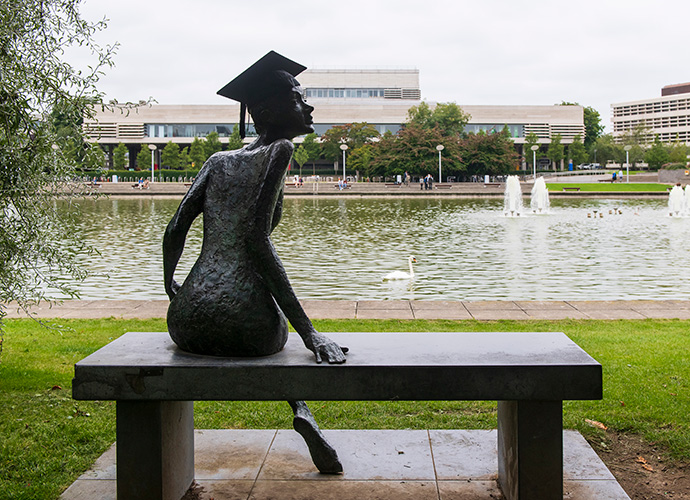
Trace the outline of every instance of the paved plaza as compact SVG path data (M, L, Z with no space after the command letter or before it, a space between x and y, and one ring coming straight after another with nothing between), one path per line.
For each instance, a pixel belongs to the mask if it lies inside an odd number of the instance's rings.
M303 440L293 430L196 430L195 435L195 475L197 484L195 500L484 500L503 498L497 484L497 435L495 430L325 430L325 435L338 451L345 470L342 475L321 475L314 468ZM582 436L574 431L564 431L564 498L575 500L629 500L628 496ZM62 495L61 500L116 500L115 444L83 475Z
M540 320L584 319L612 320L621 319L690 319L690 300L580 301L425 301L395 300L385 301L306 300L301 303L311 319L396 319L403 320L426 319L459 320ZM129 319L166 318L168 300L67 300L57 305L43 304L31 309L31 314L38 318L92 319L109 317ZM10 304L7 308L8 318L27 317L25 312Z

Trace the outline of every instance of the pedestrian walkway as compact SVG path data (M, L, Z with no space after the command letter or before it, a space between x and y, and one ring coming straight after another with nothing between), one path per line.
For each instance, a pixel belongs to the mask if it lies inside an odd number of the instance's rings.
M542 320L582 319L614 320L619 319L690 319L690 300L675 300L591 301L446 301L394 300L390 301L304 300L302 304L308 316L313 319L387 319L410 320L418 319L465 320ZM166 318L168 300L67 300L57 305L43 304L31 309L30 313L37 318L56 318L91 319L111 317L129 319ZM7 308L8 318L19 318L28 316L25 312L10 304Z

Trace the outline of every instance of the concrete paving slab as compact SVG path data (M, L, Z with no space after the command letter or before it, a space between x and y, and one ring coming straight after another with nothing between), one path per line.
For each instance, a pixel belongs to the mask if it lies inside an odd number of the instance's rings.
M323 476L316 472L302 439L293 430L196 430L195 434L196 482L195 495L200 500L318 500L358 500L362 499L399 500L485 500L503 498L496 482L497 470L496 431L430 430L329 430L324 433L338 451L345 469L343 475ZM564 431L564 498L572 500L630 500L583 437L575 431ZM115 448L111 447L94 465L92 470L84 474L63 493L61 500L116 500L116 482L113 473L115 461ZM269 451L259 473L252 464L240 472L233 469L249 449L248 462L254 464L268 447ZM237 445L235 450L226 449Z
M571 308L570 310L552 309L526 309L525 312L528 316L528 319L541 320L551 320L574 319L589 319L589 316L582 312Z
M496 481L439 481L438 484L440 500L475 500L498 499L505 499Z
M583 311L589 318L594 319L609 320L624 319L628 320L629 319L633 320L638 319L645 319L644 315L631 309L611 309L607 310L587 310Z
M386 480L431 481L435 479L428 433L424 430L367 430L363 431L343 430L334 430L324 431L324 435L337 451L344 470L343 475L320 475L311 462L308 450L303 440L295 431L278 431L258 480L282 480L286 479L323 480L360 480L377 481ZM286 462L292 462L291 468L284 467Z
M462 301L463 305L467 308L467 310L474 314L474 311L487 310L523 310L513 301Z
M357 319L393 319L410 320L414 319L414 315L411 309L406 310L404 309L369 309L359 310L358 308L357 315Z
M356 319L357 301L335 300L330 301L324 300L309 300L305 301L301 301L302 306L309 317L313 319Z
M684 309L673 310L667 309L633 309L638 313L647 318L656 319L669 319L690 320L690 310Z
M592 310L618 310L631 309L632 301L626 301L609 300L605 301L567 301L568 304L575 308L584 312Z
M515 301L514 303L521 309L530 311L535 310L561 310L572 311L576 309L571 305L565 301Z
M269 451L276 434L276 430L246 430L242 432L229 433L224 430L217 430L200 430L195 433L195 479L200 480L215 480L219 479L228 480L255 480Z
M469 320L473 319L471 314L463 308L464 309L432 310L416 310L412 312L415 319L420 319L433 320L437 319L442 320Z
M434 462L438 481L488 481L497 479L497 465L498 461L497 446L497 434L495 430L482 431L476 430L472 431L458 430L429 430L432 449L434 453Z
M368 310L377 310L381 309L386 310L411 310L410 301L404 300L388 300L384 301L368 300L357 301L357 312Z
M432 481L428 482L416 481L277 481L257 481L256 485L250 496L249 500L365 500L438 500L438 495L436 484Z
M531 318L524 310L493 310L488 309L484 310L469 310L475 320L527 320Z

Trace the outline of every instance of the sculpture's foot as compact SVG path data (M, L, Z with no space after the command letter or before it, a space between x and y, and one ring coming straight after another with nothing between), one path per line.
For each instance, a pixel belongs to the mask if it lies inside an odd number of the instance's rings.
M320 430L313 416L304 402L298 402L294 404L291 402L295 415L293 422L293 427L304 439L307 445L314 464L321 474L335 474L342 473L343 469L335 450L327 441Z

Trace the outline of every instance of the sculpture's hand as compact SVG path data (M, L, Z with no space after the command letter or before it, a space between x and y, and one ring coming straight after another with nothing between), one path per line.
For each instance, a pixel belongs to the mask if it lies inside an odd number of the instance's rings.
M170 299L171 300L172 300L179 290L181 286L173 279L169 286L166 286L166 292Z
M314 332L306 343L307 347L315 354L316 362L321 364L324 359L329 363L334 364L344 363L346 361L345 356L349 349L347 347L339 345L324 335L317 332Z

